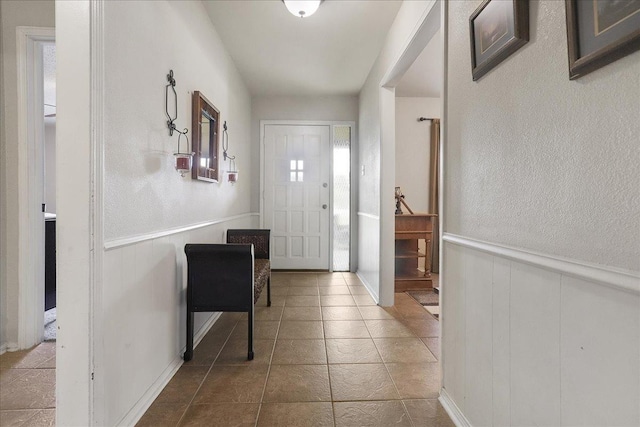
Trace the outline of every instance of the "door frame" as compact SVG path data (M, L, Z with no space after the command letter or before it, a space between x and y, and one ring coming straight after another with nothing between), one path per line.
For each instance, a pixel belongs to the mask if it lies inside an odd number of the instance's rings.
M43 44L55 42L55 29L46 27L17 27L16 32L17 51L18 131L18 213L18 345L20 349L28 348L42 341L44 330L44 214L42 210L44 195L44 121L43 67L42 55L38 55ZM30 161L35 157L36 161Z
M333 147L334 135L334 126L338 125L349 126L351 130L351 147L350 152L351 156L350 161L351 166L350 223L350 265L349 270L353 272L357 271L357 236L353 233L357 233L357 189L357 172L358 163L355 154L357 150L356 122L352 121L320 121L298 120L260 120L260 169L259 173L260 179L259 207L260 219L260 227L264 229L264 198L265 190L264 186L265 180L265 127L269 125L300 126L329 126L329 138L331 146ZM333 272L333 203L330 203L329 220L329 271ZM330 160L330 198L332 201L333 193L333 150L331 150Z

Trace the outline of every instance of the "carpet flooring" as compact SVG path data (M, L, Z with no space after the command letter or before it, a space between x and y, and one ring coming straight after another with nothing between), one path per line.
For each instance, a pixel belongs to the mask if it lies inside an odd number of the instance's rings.
M419 303L431 314L435 317L439 319L440 312L439 307L439 294L434 292L433 290L416 290L412 291L406 291L406 293Z

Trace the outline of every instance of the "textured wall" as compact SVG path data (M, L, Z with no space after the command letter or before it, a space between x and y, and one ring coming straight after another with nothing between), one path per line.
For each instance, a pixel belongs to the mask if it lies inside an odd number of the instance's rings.
M381 89L382 79L387 71L394 65L409 42L409 38L420 23L420 19L433 5L434 1L404 1L387 35L384 46L370 72L360 93L359 102L359 170L360 174L363 166L366 173L359 175L359 211L374 217L386 216L381 214L381 188L384 184L391 189L384 192L389 201L387 208L392 210L388 213L393 216L393 186L381 179L381 165L383 160L381 143L382 139L381 116L386 113L395 118L395 113L381 111L381 96L388 98L393 96L390 89ZM387 253L379 250L380 236L389 234L394 224L380 224L379 220L369 220L361 223L358 231L360 244L358 258L358 266L367 266L365 279L375 294L379 294L387 305L393 297L393 292L380 292L380 257L387 258ZM392 164L386 165L384 171L388 173L391 181L395 175L395 163L393 154L384 159ZM368 246L362 246L362 242L369 242ZM371 235L376 237L372 242ZM392 255L389 261L393 262Z
M251 196L252 194L251 207L252 212L259 212L260 204L259 196L260 182L257 173L261 167L260 160L260 120L293 120L326 121L358 121L358 98L354 96L258 96L251 99L251 139L252 143L251 162L251 170L256 171L256 175L252 182Z
M396 152L395 185L401 187L406 201L414 212L428 212L430 172L430 163L431 121L418 122L418 117L440 118L440 98L410 97L396 97Z
M107 240L152 232L249 212L252 175L250 141L250 97L235 67L213 27L202 5L198 2L105 2L105 87L108 95L105 110L106 139L105 144L105 236ZM226 182L214 183L192 180L190 176L182 178L173 169L173 154L177 148L177 134L170 138L166 125L165 108L165 93L166 75L171 68L174 72L178 97L178 117L176 124L181 129L187 127L191 137L191 92L200 91L221 111L221 121L227 121L229 128L229 152L237 156L236 165L241 172L239 183L232 185ZM228 170L229 164L220 163L221 171Z
M50 27L55 27L54 0L32 1L2 0L0 4L2 43L2 80L3 102L0 108L2 110L3 120L0 130L2 134L1 142L0 170L2 186L0 193L2 200L0 206L0 237L3 249L0 270L0 321L5 332L0 338L0 345L7 343L17 343L18 269L18 260L17 251L7 251L6 248L17 248L18 230L18 175L17 164L18 158L17 89L16 26Z
M557 1L530 2L530 42L476 83L471 81L468 18L477 6L477 2L449 2L448 115L445 180L446 232L589 262L640 271L640 88L640 51L575 81L568 80L566 32L564 3Z
M55 118L45 120L45 158L44 162L45 166L45 191L44 191L46 207L46 211L50 213L56 213L56 122Z

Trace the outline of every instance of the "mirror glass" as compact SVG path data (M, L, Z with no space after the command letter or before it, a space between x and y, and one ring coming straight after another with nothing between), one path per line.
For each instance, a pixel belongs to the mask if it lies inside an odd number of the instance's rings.
M192 120L194 156L194 166L192 170L192 178L210 182L218 182L218 152L219 112L204 96L201 92L197 91L193 94Z

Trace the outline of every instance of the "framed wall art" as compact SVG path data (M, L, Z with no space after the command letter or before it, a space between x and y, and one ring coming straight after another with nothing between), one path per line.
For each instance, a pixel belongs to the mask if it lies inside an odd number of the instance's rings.
M565 0L566 10L567 34L569 61L569 78L573 80L585 75L640 49L640 0Z
M529 13L528 0L485 0L472 14L469 21L470 27L471 58L473 79L475 82L529 41Z
M192 97L192 147L195 153L193 162L192 173L192 178L195 179L210 182L218 182L219 166L218 156L219 142L220 112L200 91L194 91Z

